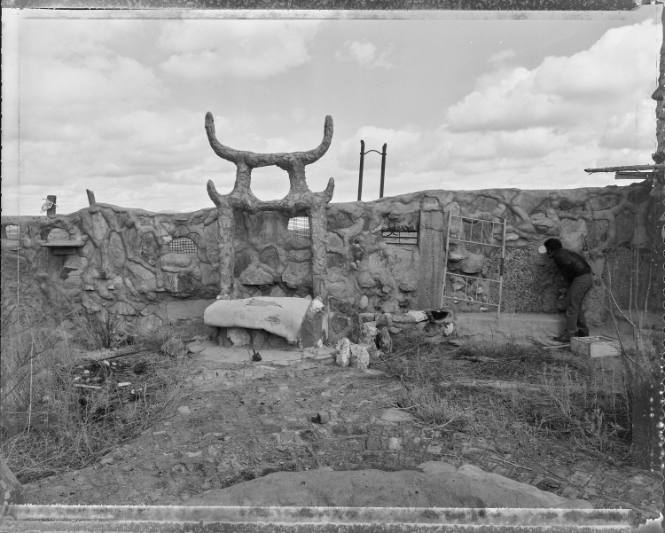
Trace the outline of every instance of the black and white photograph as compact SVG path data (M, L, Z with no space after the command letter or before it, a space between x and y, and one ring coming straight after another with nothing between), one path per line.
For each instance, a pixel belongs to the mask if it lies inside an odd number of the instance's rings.
M338 10L157 8L2 8L2 263L0 395L0 532L39 531L497 531L661 531L663 514L662 369L664 318L665 52L662 2L635 2L634 6L602 10L366 9Z

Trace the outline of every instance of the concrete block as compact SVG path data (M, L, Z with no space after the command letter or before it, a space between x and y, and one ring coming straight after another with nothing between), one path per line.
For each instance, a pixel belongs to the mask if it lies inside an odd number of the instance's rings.
M599 336L594 336L590 337L571 337L571 351L576 354L585 357L595 358L610 357L615 357L620 355L620 346L618 341L609 337Z

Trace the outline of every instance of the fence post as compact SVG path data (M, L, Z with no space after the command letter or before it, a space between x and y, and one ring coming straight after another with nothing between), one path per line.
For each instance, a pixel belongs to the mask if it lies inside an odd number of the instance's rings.
M362 194L363 176L364 165L365 145L364 140L360 140L361 148L360 153L359 176L357 200L357 201L361 201Z
M387 147L387 143L384 143L382 149L381 158L382 156L381 163L381 167L380 188L380 192L379 197L383 199L384 191L385 171L386 161Z
M89 206L95 205L96 203L94 192L90 190L86 189L87 196L88 198Z

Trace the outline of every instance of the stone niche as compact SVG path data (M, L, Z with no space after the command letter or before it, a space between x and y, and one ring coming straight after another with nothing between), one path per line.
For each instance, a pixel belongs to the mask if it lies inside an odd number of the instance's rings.
M234 243L235 257L234 276L237 280L236 294L240 297L253 296L291 296L304 297L312 294L312 245L309 218L306 214L293 217L280 211L264 211L251 214L241 211L235 213L236 227ZM293 228L294 219L307 228Z

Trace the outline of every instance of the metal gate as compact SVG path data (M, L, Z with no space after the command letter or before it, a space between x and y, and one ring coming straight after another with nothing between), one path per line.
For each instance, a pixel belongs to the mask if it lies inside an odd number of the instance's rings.
M481 311L491 307L496 309L498 316L501 308L505 247L506 220L501 218L499 222L460 215L454 215L450 212L448 218L448 224L446 233L442 305L445 300L479 305ZM475 261L475 266L469 263Z

